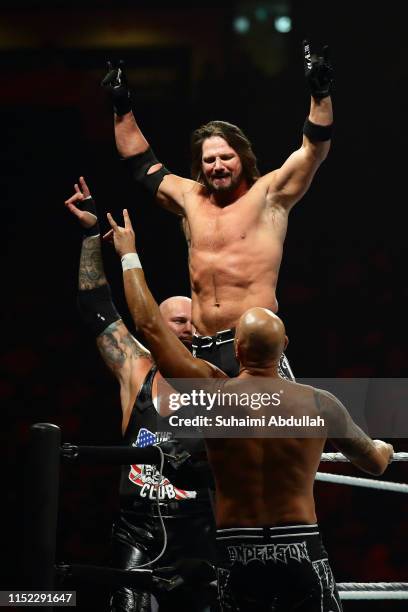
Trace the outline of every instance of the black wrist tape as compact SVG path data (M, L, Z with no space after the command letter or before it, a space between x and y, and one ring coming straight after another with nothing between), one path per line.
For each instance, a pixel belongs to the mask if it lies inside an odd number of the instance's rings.
M106 284L94 289L86 290L79 290L77 302L80 314L82 319L96 337L100 334L111 324L121 318L112 301L109 285Z
M312 122L307 118L305 121L303 128L303 134L312 142L326 141L332 139L333 128L333 124L327 126L323 126L316 124Z
M132 101L130 93L128 90L122 87L117 88L112 88L112 97L113 109L116 115L122 116L128 113L132 110Z
M331 95L331 93L329 89L325 89L327 90L312 91L314 90L311 91L311 95L315 100L319 101Z
M97 236L100 234L100 229L98 221L97 221L95 225L89 228L83 228L84 232L84 238L88 237Z
M157 159L150 146L146 151L128 158L124 159L124 161L129 168L135 181L140 183L152 193L152 195L155 195L164 177L171 172L163 166L158 170L150 174L147 174L148 170L154 165L160 163Z
M96 217L96 224L89 228L83 228L84 233L84 237L91 237L100 234L100 230L98 221L96 205L92 197L88 197L83 200L78 202L77 203L77 207L84 211L88 212L92 214Z

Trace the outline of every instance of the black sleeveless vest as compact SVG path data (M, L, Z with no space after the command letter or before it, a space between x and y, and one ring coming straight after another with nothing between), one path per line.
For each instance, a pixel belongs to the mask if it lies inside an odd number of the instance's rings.
M183 500L202 500L209 497L208 489L203 489L186 491L175 486L165 477L160 480L160 473L155 465L143 465L135 464L122 466L121 470L120 491L120 503L122 509L131 509L134 502L141 503L156 503L158 498L161 503ZM123 444L142 448L169 439L171 434L156 431L157 422L164 419L158 414L152 400L152 387L153 379L158 369L154 365L148 372L136 399L123 440Z

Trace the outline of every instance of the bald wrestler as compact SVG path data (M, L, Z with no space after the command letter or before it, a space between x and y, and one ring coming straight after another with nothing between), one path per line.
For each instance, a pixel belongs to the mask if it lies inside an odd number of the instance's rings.
M310 112L304 125L302 145L279 168L260 177L251 143L238 127L224 121L212 121L193 132L192 142L192 181L170 173L157 159L134 119L130 95L122 65L109 71L102 83L112 96L115 113L115 135L118 152L129 167L135 179L146 187L163 207L183 217L189 249L189 264L192 295L193 322L197 332L193 340L194 354L213 363L232 377L239 372L233 346L234 330L241 314L250 307L261 306L277 312L276 288L290 209L305 195L317 170L329 151L333 120L331 99L332 69L325 50L323 57L311 55L309 44L304 42L305 73L311 94ZM293 378L287 359L281 360L281 374Z
M392 446L378 440L373 441L355 424L341 402L328 392L280 378L278 372L279 358L287 343L283 322L270 310L257 307L248 310L239 318L234 346L241 369L238 378L229 379L211 363L193 357L181 342L169 331L147 286L135 246L134 235L128 213L124 211L124 227L119 227L108 213L116 249L122 260L125 294L133 320L141 331L163 375L170 378L221 378L220 385L225 392L236 392L256 377L256 391L267 392L277 386L284 392L286 414L321 416L326 425L319 438L206 438L208 456L216 484L216 521L220 560L224 567L219 573L219 591L223 610L262 612L330 612L342 610L341 604L317 523L313 493L314 480L326 439L326 431L342 432L344 436L332 439L333 444L359 468L374 475L383 474L393 454Z
M161 376L149 352L130 334L112 302L103 266L96 207L85 181L82 176L75 186L75 194L66 201L67 208L77 217L85 232L82 244L79 273L79 290L78 301L82 318L96 337L97 346L104 361L119 382L122 413L123 444L137 447L150 445L167 439L169 435L156 431L158 416L156 409L157 386ZM189 490L181 489L159 474L155 465L122 465L120 485L120 513L112 528L112 566L124 569L133 569L154 559L163 548L163 532L158 513L158 500L167 532L168 543L164 554L155 566L170 566L180 559L201 556L212 562L215 558L215 524L208 490L202 484ZM184 297L171 297L160 305L161 316L169 330L186 346L190 347L192 335L191 314L191 299ZM182 588L175 593L161 594L159 601L159 612L178 610L182 612L209 612L213 594L208 587ZM124 587L114 590L111 599L111 612L152 612L150 593ZM205 456L204 443L195 445L195 452ZM199 482L192 467L189 482Z

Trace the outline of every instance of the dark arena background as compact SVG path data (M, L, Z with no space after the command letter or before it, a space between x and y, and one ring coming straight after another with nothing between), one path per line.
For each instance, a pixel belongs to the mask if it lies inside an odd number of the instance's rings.
M102 212L111 211L117 219L125 206L130 210L147 279L157 301L176 294L189 295L186 245L176 217L159 209L143 191L133 185L119 162L114 144L110 103L99 85L108 59L124 59L134 95L134 114L160 160L176 173L189 176L189 139L193 128L214 118L238 124L252 141L262 174L279 166L300 143L302 126L309 107L309 96L303 74L302 39L308 37L316 50L329 43L335 72L335 134L331 151L308 192L291 212L278 289L279 311L291 339L287 353L297 377L406 377L408 372L407 323L406 129L407 37L401 2L289 1L206 2L84 1L4 2L0 18L1 197L3 310L0 392L2 410L1 447L3 451L1 589L21 588L23 481L29 470L25 454L30 424L47 421L61 426L64 443L119 444L121 419L118 386L105 367L76 311L76 291L81 232L64 204L80 174L86 178ZM335 576L338 582L408 581L406 528L407 500L406 495L317 482L315 488L317 513ZM62 470L58 535L58 560L107 565L110 527L118 505L119 468L63 466ZM133 329L124 301L120 264L111 247L104 246L104 259L115 302L127 325ZM79 610L107 610L108 588L76 586ZM344 602L345 611L407 610L403 602L361 602ZM405 463L391 465L384 479L407 482ZM340 464L326 470L361 475L351 466ZM405 438L393 441L396 451L408 451Z

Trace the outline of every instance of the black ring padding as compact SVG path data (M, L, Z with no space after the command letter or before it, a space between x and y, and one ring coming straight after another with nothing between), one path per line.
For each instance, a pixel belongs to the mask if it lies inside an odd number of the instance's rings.
M108 584L111 586L124 586L139 589L147 589L151 591L154 585L152 570L146 569L142 569L126 570L108 567L79 564L67 564L57 564L55 568L58 575L63 578L70 577L82 579L100 584Z
M161 456L158 449L153 446L141 448L114 446L87 446L81 445L63 444L61 447L61 454L62 458L68 461L79 461L82 463L92 463L118 465L125 465L134 463L149 464L159 464L161 460Z
M24 492L23 540L23 570L26 585L35 590L54 590L56 540L58 517L58 505L60 462L61 430L56 424L46 423L36 423L31 426L28 450L24 464L23 472Z
M124 586L139 589L147 590L153 593L160 593L170 591L185 584L192 586L196 584L205 584L210 585L216 577L215 567L207 561L202 559L181 559L172 566L157 568L153 570L144 568L128 570L108 567L79 564L70 564L60 563L55 565L55 570L61 582L68 578L77 578L100 584L107 584L111 586Z

